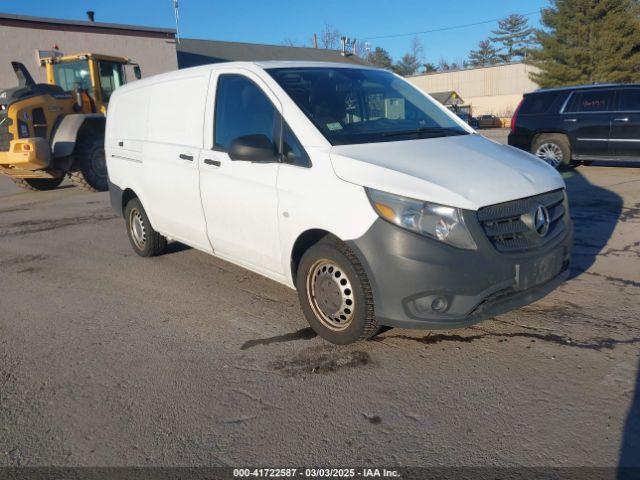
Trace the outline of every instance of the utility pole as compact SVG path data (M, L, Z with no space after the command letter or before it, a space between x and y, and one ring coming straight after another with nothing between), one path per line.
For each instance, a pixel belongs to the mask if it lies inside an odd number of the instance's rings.
M313 37L313 44L314 48L318 49L318 44L317 33L314 32Z
M176 39L177 43L180 43L179 22L179 9L178 0L172 0L173 4L175 20L176 28Z

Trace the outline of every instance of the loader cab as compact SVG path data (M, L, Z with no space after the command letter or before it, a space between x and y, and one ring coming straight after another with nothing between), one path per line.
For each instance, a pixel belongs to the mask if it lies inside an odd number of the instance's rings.
M133 63L127 57L118 57L96 54L86 53L66 56L45 58L42 62L46 66L47 78L47 83L57 85L67 92L74 92L82 97L81 110L86 113L100 113L105 114L110 97L114 90L127 82L127 75L136 78L140 78L140 70L138 65Z

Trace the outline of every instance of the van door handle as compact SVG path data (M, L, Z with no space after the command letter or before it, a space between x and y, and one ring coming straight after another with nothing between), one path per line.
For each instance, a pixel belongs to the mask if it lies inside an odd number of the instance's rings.
M219 167L221 166L221 162L217 160L209 159L204 159L204 162L205 164L214 166Z
M563 122L569 122L573 123L577 122L577 119L575 118L567 118L563 120L565 121Z
M623 118L614 118L614 121L617 122L628 122L629 120L628 116Z
M193 161L193 157L192 155L184 154L180 154L179 157L181 159L189 161Z
M117 145L120 147L123 147L124 146L124 142L122 141L118 141Z

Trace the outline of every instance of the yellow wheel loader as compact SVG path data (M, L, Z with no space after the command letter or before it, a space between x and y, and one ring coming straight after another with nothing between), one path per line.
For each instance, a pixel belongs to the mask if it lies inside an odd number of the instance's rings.
M104 149L104 136L107 105L112 92L126 82L126 66L131 65L136 79L141 77L139 66L126 58L85 53L74 55L48 58L41 60L47 71L47 84L36 84L27 69L17 61L11 63L18 79L18 86L0 92L0 173L7 175L21 188L36 190L50 190L58 187L66 175L79 187L92 191L105 191L109 188Z

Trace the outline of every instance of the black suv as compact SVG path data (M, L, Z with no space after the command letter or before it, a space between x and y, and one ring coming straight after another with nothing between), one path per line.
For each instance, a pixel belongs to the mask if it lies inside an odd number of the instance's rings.
M578 164L595 160L602 161L640 161L640 84L613 84L609 85L593 85L540 90L525 94L512 119L511 130L508 140L508 144L530 152L557 168L571 164Z

